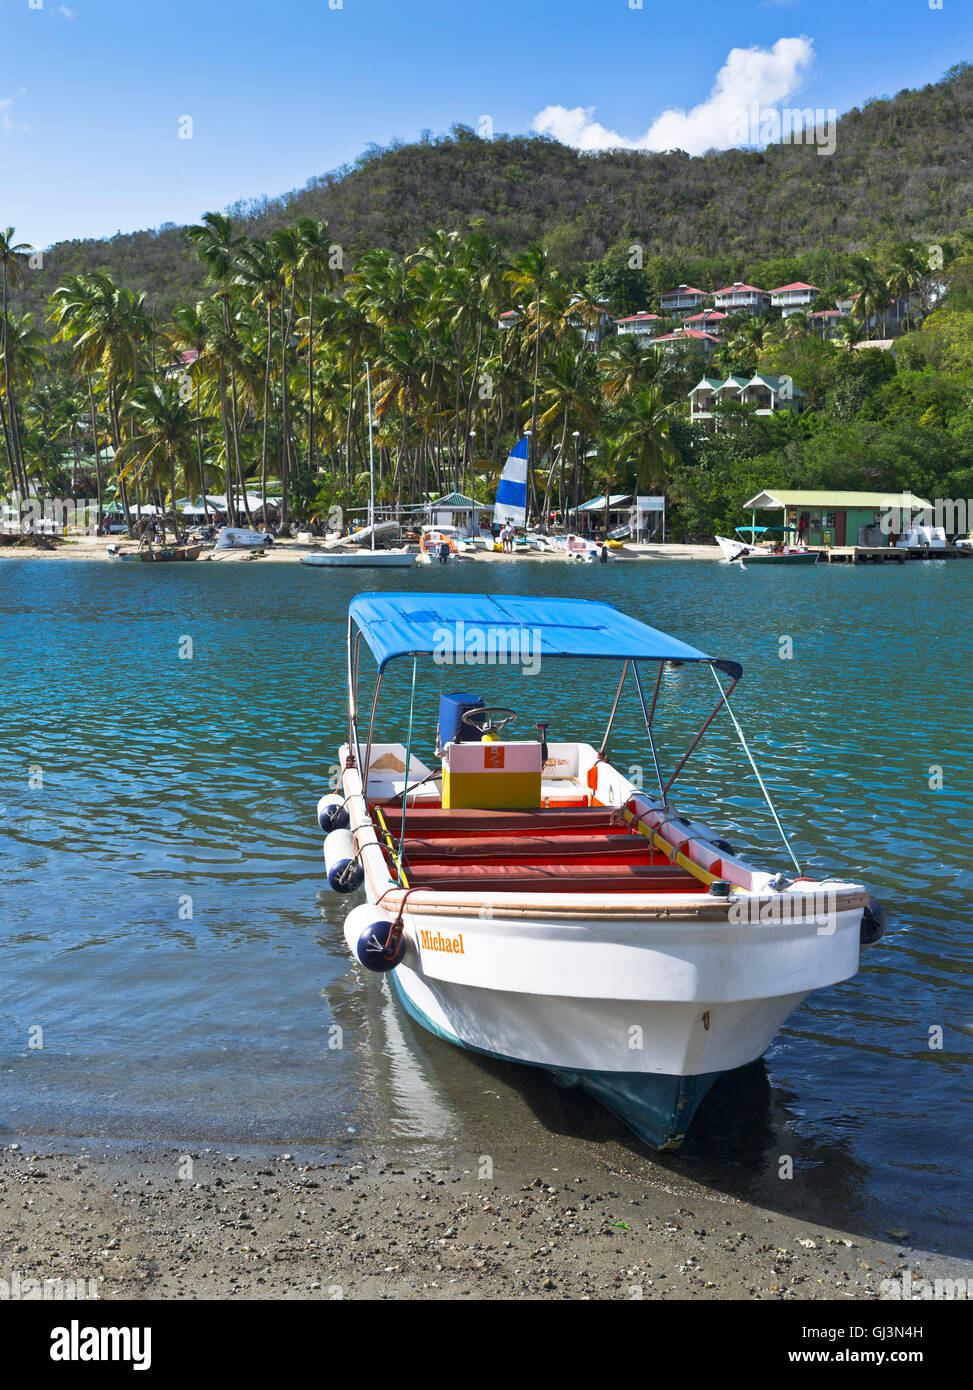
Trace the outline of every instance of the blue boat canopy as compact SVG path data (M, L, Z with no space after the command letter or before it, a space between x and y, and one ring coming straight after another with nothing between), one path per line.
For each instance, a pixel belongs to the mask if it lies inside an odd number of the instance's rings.
M612 604L590 600L530 596L388 592L371 591L360 594L350 603L349 614L362 633L381 670L393 659L411 654L444 652L452 642L456 651L475 634L490 644L492 630L502 643L514 629L529 635L530 649L543 657L597 658L711 663L725 670L734 663L718 663L704 653L623 613Z

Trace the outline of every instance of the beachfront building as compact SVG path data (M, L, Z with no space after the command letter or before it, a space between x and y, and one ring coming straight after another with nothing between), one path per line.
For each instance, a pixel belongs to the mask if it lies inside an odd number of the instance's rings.
M782 317L787 317L798 311L807 311L821 293L820 288L800 281L770 290L772 306L781 310Z
M634 336L642 340L652 339L658 331L658 326L664 322L662 316L650 313L643 309L639 313L615 320L616 333L620 336Z
M512 326L518 321L520 316L518 310L510 310L502 313L499 317L497 324L498 328L507 328Z
M808 546L886 546L892 543L888 528L882 529L882 519L910 508L915 512L929 509L931 504L909 493L774 489L759 493L744 504L756 523L756 512L775 510L782 514L782 522L796 534L803 518Z
M651 346L660 346L666 351L688 346L700 352L708 359L721 345L721 339L712 333L697 329L679 328L670 333L651 339Z
M732 375L724 379L705 376L689 394L691 422L716 427L715 406L729 402L750 406L756 415L768 416L776 411L785 410L795 413L802 413L806 403L806 395L787 379L773 377L763 373L749 378L741 375Z
M767 292L759 288L736 281L734 284L714 293L715 307L728 314L742 312L754 314L762 314L770 307L771 297Z
M588 537L610 535L613 531L623 529L630 523L633 503L633 494L612 494L607 497L603 495L588 500L574 508L568 509L568 516L572 519L575 532L580 535Z
M680 285L677 290L660 294L660 307L663 313L675 318L681 319L690 314L699 312L706 307L708 299L712 298L710 293L694 287Z

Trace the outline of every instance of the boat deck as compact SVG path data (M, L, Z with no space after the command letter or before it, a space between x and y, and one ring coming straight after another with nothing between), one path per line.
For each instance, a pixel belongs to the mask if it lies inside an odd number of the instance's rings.
M621 820L615 808L579 804L550 806L524 811L445 809L425 804L407 809L401 859L406 886L412 889L620 894L636 892L699 893L700 880L653 847L648 839ZM397 875L402 806L372 808L391 875Z

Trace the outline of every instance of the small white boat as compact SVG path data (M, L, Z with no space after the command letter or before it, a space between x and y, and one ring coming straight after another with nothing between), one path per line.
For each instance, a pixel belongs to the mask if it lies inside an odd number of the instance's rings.
M860 946L881 937L883 914L863 884L803 874L785 838L791 864L757 868L706 824L680 815L671 797L673 783L743 674L736 662L715 659L600 602L508 596L362 593L350 604L348 626L349 738L339 752L340 789L318 803L328 881L339 892L365 889L366 901L350 911L343 930L349 949L362 966L389 976L406 1011L433 1034L478 1053L539 1067L597 1096L650 1145L678 1145L706 1091L723 1071L753 1062L808 993L850 979L858 971ZM600 658L621 672L607 728L599 746L567 733L549 741L546 722L515 740L505 732L516 711L487 707L476 693L443 694L436 733L409 708L407 743L378 741L376 723L384 672L398 658L417 661L462 665L456 684L470 691L468 666L528 665L535 676L566 658ZM671 666L692 667L716 680L717 705L668 778L663 772L654 716ZM610 763L607 749L626 680L636 687L658 790L645 792ZM378 670L365 721L358 714L362 644L373 653Z
M819 552L785 544L775 545L750 543L717 535L715 538L726 560L730 562L739 561L747 565L758 563L771 564L813 565L819 560ZM737 528L750 531L754 528Z
M408 551L360 550L346 550L344 551L316 551L302 557L301 564L312 567L347 568L381 568L410 567L415 564L416 555Z
M216 550L241 549L248 549L252 550L269 549L273 544L273 538L269 533L242 528L224 527L219 531L216 544Z

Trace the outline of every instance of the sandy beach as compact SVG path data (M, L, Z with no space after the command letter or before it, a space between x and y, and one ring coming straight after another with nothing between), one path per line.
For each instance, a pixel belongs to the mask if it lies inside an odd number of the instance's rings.
M657 1170L647 1160L620 1167L578 1147L568 1166L510 1168L488 1180L479 1179L475 1163L432 1168L372 1154L329 1161L280 1150L263 1154L196 1146L123 1148L22 1140L0 1150L0 1275L7 1280L95 1280L98 1299L431 1299L882 1300L884 1280L908 1288L936 1277L969 1278L973 1264L914 1252L907 1244L884 1243L761 1209Z
M68 536L36 545L28 541L21 544L0 546L0 560L32 558L53 559L109 560L108 546L135 544L124 537ZM302 557L323 548L320 541L309 543L290 538L279 538L267 552L216 550L213 542L206 543L197 563L274 563L299 562ZM647 544L627 545L612 552L612 560L630 561L639 559L722 560L722 555L717 545L667 543L657 545ZM464 553L463 561L508 563L517 560L563 562L563 555L531 551L509 555L478 550Z

